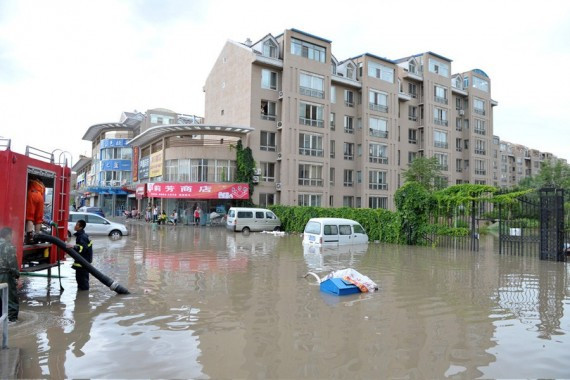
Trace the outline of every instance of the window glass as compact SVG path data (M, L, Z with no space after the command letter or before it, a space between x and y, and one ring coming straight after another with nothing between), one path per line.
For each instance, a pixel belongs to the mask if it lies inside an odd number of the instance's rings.
M316 234L320 234L320 227L321 227L320 223L312 221L314 222L308 222L305 228L305 232L307 233Z
M87 219L86 222L92 224L105 224L105 222L101 217L93 215L86 215Z
M349 225L340 225L339 228L340 235L349 235L352 233L351 226Z
M239 218L253 218L253 212L243 211L238 211L237 216Z
M324 228L324 235L338 235L338 227L335 225L325 225Z
M271 212L266 212L266 218L269 219L276 219L276 216Z
M358 225L353 225L354 232L357 233L365 234L365 231L362 226L357 224Z
M235 210L230 210L229 215L229 216L233 218L234 216L235 218Z
M263 211L256 211L255 216L256 214L256 218L261 219L265 218L264 217L264 215Z

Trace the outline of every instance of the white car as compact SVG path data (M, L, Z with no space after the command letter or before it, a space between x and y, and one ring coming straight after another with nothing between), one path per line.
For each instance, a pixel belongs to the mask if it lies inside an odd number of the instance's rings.
M70 212L68 223L68 235L72 237L75 232L74 228L78 220L85 220L86 224L85 231L89 236L105 235L106 236L116 237L125 236L129 234L127 227L124 224L112 222L94 213L80 212Z
M318 245L320 246L329 245L366 244L369 240L365 230L359 223L353 220L338 218L311 218L305 226L303 237L303 244Z

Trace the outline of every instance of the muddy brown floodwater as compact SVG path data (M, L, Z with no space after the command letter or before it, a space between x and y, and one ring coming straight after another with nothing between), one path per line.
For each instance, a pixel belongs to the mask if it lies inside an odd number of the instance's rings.
M58 279L23 277L21 293L21 321L10 328L10 346L21 348L23 373L26 378L321 378L404 378L408 379L461 378L570 378L568 270L565 263L541 262L536 257L499 255L494 237L482 237L480 253L444 248L424 248L376 244L321 250L303 248L299 235L278 236L256 233L245 235L211 227L153 226L131 223L132 235L115 241L104 238L94 238L94 266L132 291L130 295L117 295L91 276L91 291L78 293L69 261L62 266L64 292L60 293ZM320 274L350 266L378 282L380 290L375 293L338 297L322 294L313 279L303 277L309 270Z

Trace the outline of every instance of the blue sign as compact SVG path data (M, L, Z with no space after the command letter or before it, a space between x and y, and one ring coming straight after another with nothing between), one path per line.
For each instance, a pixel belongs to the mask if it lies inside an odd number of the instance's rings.
M141 158L139 162L139 180L149 178L150 161L150 157L146 156L148 157Z
M101 163L101 170L106 171L130 171L131 169L131 160L102 160Z
M128 145L129 139L102 139L101 142L100 147L101 149L119 147L128 147Z

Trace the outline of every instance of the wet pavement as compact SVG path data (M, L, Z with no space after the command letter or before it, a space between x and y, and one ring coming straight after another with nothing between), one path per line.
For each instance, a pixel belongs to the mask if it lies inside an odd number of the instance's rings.
M21 365L24 378L354 378L568 378L570 319L565 311L570 301L567 264L540 261L533 257L498 255L494 238L483 236L479 253L461 250L376 244L328 249L304 249L299 235L276 236L258 233L246 235L227 231L222 227L157 226L128 221L132 234L117 241L104 237L94 238L94 266L132 291L130 295L117 295L91 276L91 290L77 293L70 260L62 266L61 293L59 279L23 277L21 293L21 321L10 329L10 346L21 348ZM309 271L323 274L350 266L379 283L379 292L338 297L321 293L314 279L303 277Z

